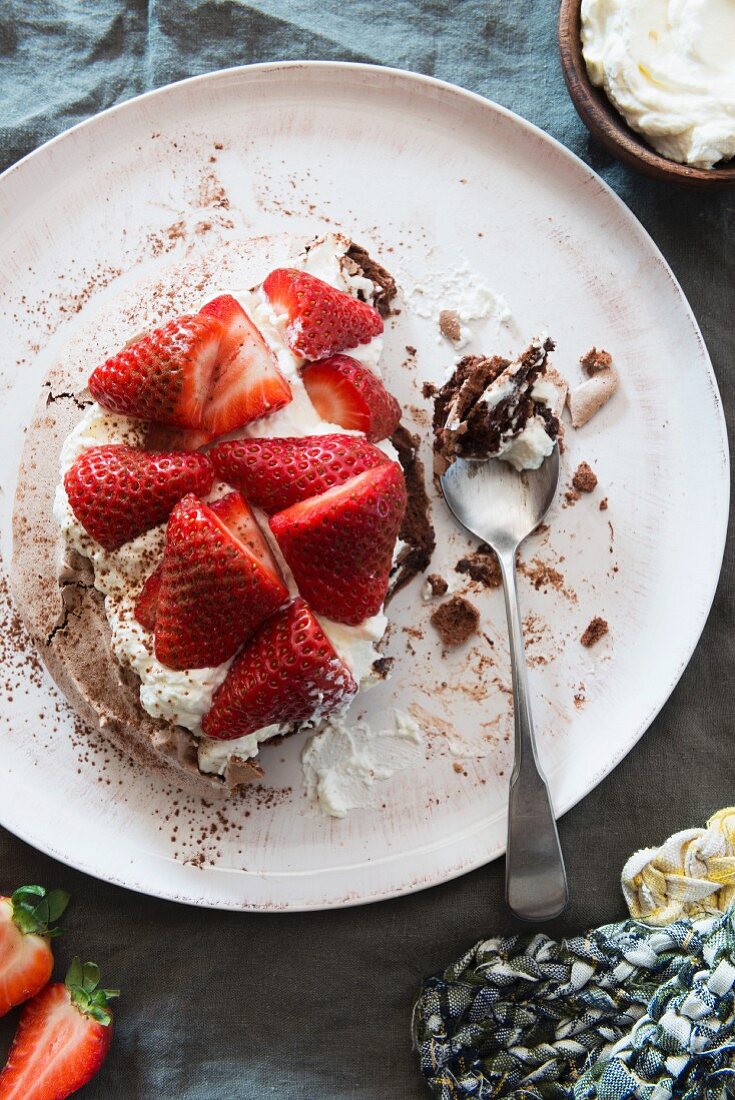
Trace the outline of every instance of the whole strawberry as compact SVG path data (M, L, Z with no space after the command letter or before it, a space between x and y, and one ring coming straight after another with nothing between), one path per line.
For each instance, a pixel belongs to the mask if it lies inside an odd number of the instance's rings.
M112 1015L108 1002L119 995L119 991L99 989L99 968L92 962L83 963L75 957L64 982L48 985L25 1005L4 1069L0 1073L0 1100L64 1100L81 1088L98 1072L105 1060L112 1041Z
M201 722L206 736L221 739L231 739L244 736L273 723L285 724L318 719L346 707L356 692L357 686L350 672L337 655L305 601L297 598L270 618L235 660L226 678L214 694L211 708Z
M303 437L258 438L229 441L218 444L208 453L218 477L242 492L251 504L271 514L307 498L324 492L368 469L387 464L389 460L385 453L362 438L340 433Z
M223 332L222 325L216 317L199 315L183 315L144 335L127 346L93 371L87 383L93 398L104 408L114 412L174 427L197 429L205 428L206 401L210 390Z
M270 525L301 594L316 612L338 622L355 625L378 612L386 596L393 553L407 504L407 496L402 470L398 464L393 462L367 471L322 494L296 504L272 517Z
M12 1008L38 993L50 979L54 962L50 941L57 931L55 924L67 907L70 895L60 890L48 892L41 886L32 885L19 888L9 897L0 897L0 1016L4 1015Z
M150 452L118 444L89 448L78 457L65 475L64 484L71 507L76 517L90 536L107 550L114 550L141 534L165 521L176 503L188 492L206 496L212 486L214 474L209 458L196 452Z
M368 342L383 331L383 320L375 308L335 288L314 276L296 269L281 269L270 272L263 284L263 289L274 309L287 317L286 334L288 345L295 354L305 359L316 360Z

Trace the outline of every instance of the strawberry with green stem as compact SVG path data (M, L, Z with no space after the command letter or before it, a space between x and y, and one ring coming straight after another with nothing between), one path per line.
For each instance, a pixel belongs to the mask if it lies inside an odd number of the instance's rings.
M60 889L48 892L41 886L29 885L18 889L9 897L0 897L0 1016L4 1015L12 1008L38 993L50 980L54 962L50 941L58 932L55 922L62 916L69 902L69 895Z
M64 1100L86 1084L97 1072L104 1062L112 1042L112 1014L109 1007L110 1000L120 995L119 991L99 988L100 970L93 962L83 963L75 956L64 983L49 984L25 1005L4 1069L0 1074L0 1100Z

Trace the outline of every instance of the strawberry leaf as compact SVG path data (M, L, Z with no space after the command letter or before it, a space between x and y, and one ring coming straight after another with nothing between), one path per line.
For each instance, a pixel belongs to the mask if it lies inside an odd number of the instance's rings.
M79 956L75 956L72 961L69 968L65 979L65 983L70 989L74 987L81 987L83 982L83 969Z
M98 966L92 962L82 963L77 955L72 961L66 976L66 985L70 992L72 1003L85 1015L95 1020L104 1026L109 1026L112 1021L112 1016L107 1003L112 999L120 996L120 990L104 989L98 988L100 973Z
M96 990L100 980L100 971L98 966L92 962L86 962L83 966L83 987L85 991L91 994Z
M70 895L65 891L57 890L47 893L44 887L36 885L28 885L17 889L11 897L14 921L23 934L33 934L55 936L59 930L51 926L64 912L69 902Z
M70 901L70 894L63 890L58 889L49 892L46 896L49 910L49 920L53 922L59 919L65 911Z

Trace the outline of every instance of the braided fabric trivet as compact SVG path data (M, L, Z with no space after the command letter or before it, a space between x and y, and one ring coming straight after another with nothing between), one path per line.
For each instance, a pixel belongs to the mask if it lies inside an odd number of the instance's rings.
M624 1100L638 1096L647 1100L710 1100L735 1094L728 1091L735 1061L735 936L732 909L726 914L693 922L685 918L660 930L629 920L590 931L585 935L556 942L543 935L497 938L481 942L441 975L425 980L414 1009L413 1030L424 1076L439 1100L515 1098L523 1100Z
M705 828L688 829L674 834L658 847L642 849L629 858L622 871L622 888L631 916L635 919L662 926L686 916L694 919L723 912L735 899L735 808L725 808L713 815Z

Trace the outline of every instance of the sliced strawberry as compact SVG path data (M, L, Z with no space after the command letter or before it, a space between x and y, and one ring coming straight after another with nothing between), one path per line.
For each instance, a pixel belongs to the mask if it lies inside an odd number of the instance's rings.
M205 455L185 452L149 452L119 444L92 447L79 456L65 475L64 484L73 512L88 534L106 549L113 550L166 520L176 502L189 491L204 495L211 490L214 474L210 461Z
M191 494L179 502L172 512L168 525L161 583L157 606L155 630L155 655L161 662L171 668L180 669L216 666L228 659L288 597L287 588L213 510Z
M38 993L49 982L54 962L49 940L58 930L53 926L65 910L70 897L66 892L57 890L48 893L41 886L26 886L15 891L11 897L0 898L0 1016L4 1015L12 1008Z
M239 492L232 492L211 503L209 507L233 534L261 563L278 583L282 583L283 579L269 544L247 502Z
M269 439L259 438L224 442L217 445L208 453L218 477L242 492L252 504L272 514L309 497L322 493L368 469L387 464L390 460L383 452L362 438L339 433L301 438L282 437Z
M236 299L229 295L223 295L208 303L200 312L200 316L214 318L220 322L223 330L220 345L217 364L204 416L205 425L214 437L222 435L244 426L254 420L266 416L288 404L292 399L291 388L279 370L275 356L256 327Z
M272 517L270 525L302 595L316 612L336 621L354 625L377 613L385 599L394 548L407 503L407 496L402 470L396 462L367 471L320 495L298 503Z
M287 317L286 335L289 346L296 355L311 360L316 360L368 342L383 331L383 321L377 310L372 306L338 290L314 276L298 270L281 268L269 273L262 287L275 310Z
M213 440L213 435L209 432L201 429L188 429L171 427L150 422L147 427L143 445L145 450L154 451L197 451Z
M282 583L283 579L269 545L248 504L238 492L232 492L210 503L208 507L260 562L270 572L276 583ZM135 603L135 619L152 633L155 629L158 602L163 571L162 562L147 579Z
M95 400L108 410L170 426L197 429L204 428L205 410L222 337L222 325L215 316L183 315L144 335L95 369L89 379L89 390Z
M0 1100L64 1100L85 1085L97 1072L104 1062L112 1042L112 1017L108 1004L109 1000L119 995L119 991L99 989L99 970L94 963L82 963L75 957L64 984L49 984L25 1006L4 1068L0 1074Z
M158 598L160 591L163 567L161 562L151 575L150 574L136 600L134 611L135 618L146 630L153 632L155 628Z
M211 708L201 722L206 736L227 740L247 735L268 725L316 720L346 707L358 688L348 668L339 659L304 599L297 598L270 618L237 658L224 681L214 694Z
M362 431L373 443L391 436L401 420L401 409L397 400L388 392L379 378L352 357L345 355L336 355L306 366L302 376L308 395L317 412L323 419L347 429Z

